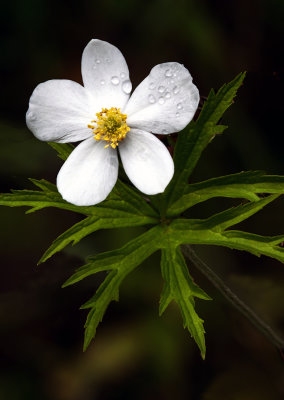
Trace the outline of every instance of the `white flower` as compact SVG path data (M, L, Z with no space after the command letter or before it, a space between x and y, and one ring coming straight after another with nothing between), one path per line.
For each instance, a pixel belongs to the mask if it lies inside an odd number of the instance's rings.
M174 168L173 161L166 147L153 134L168 134L182 130L192 119L199 102L199 93L188 70L181 64L174 62L165 63L155 66L130 97L132 87L126 62L120 51L114 46L98 39L90 41L84 50L82 58L82 75L84 86L69 80L51 80L38 85L31 96L26 119L28 127L39 140L63 143L82 141L73 151L61 168L57 177L57 187L64 199L76 205L92 205L103 201L111 191L116 182L118 174L118 163L117 146L126 173L133 184L143 193L152 195L163 192L173 176Z

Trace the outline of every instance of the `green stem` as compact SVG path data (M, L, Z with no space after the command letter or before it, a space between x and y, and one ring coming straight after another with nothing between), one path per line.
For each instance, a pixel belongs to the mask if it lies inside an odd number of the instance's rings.
M240 312L261 332L267 337L269 341L273 344L283 353L284 347L284 339L274 332L274 330L267 324L246 304L234 293L232 291L224 282L205 262L200 259L190 245L182 245L182 251L185 257L194 264L197 269L210 280L212 284L216 287L229 302Z

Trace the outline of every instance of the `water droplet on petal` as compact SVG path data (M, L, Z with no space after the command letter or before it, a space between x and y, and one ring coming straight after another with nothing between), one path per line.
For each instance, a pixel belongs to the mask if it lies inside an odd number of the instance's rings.
M175 94L179 93L180 90L178 86L175 86L173 89L173 93Z
M120 82L118 77L117 76L113 76L111 79L111 83L116 86L120 83L118 82Z
M98 58L96 61L97 64L100 64L101 62Z
M127 80L123 82L122 87L123 91L127 94L129 94L130 93L132 89L132 85L130 81L128 80Z
M120 76L123 80L126 76L126 75L123 71L121 74L120 72Z
M155 100L156 101L154 96L151 94L148 96L149 103L153 104L154 102L155 104Z
M178 75L175 73L172 75L175 77Z
M100 81L101 85L104 85L106 83L104 82L106 81L102 80Z
M170 69L167 69L165 73L166 78L167 77L171 77L172 75L172 73Z
M172 95L168 92L166 92L165 96L168 100L171 96Z
M183 108L182 104L180 103L177 104L177 109L180 110Z
M160 97L158 101L160 103L158 104L162 104L161 105L165 103L165 101L163 97Z
M179 117L180 115L180 113L178 112L176 112L176 117Z
M28 119L31 121L35 121L36 119L36 117L34 113L30 111L28 114Z
M152 90L155 88L155 83L153 82L152 81L149 85L149 89Z
M159 86L158 91L160 92L158 93L163 93L165 91L165 87L163 86Z

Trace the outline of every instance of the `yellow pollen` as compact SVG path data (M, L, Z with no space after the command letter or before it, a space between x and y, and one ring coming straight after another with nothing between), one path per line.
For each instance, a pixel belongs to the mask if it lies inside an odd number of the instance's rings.
M111 109L103 108L101 112L97 113L96 112L97 120L91 121L87 128L93 129L94 137L97 141L102 140L106 141L107 143L105 147L106 148L110 146L114 149L118 146L118 142L123 140L130 129L127 125L126 122L127 115L121 113L119 108L112 107Z

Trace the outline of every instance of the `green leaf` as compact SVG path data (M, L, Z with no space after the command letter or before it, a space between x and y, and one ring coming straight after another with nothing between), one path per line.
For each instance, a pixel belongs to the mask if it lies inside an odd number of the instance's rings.
M96 293L96 298L97 299L93 298L94 305L88 313L86 322L84 326L85 330L84 340L83 351L86 351L90 343L95 336L98 325L102 320L107 308L111 301L118 301L118 293L119 287L123 278L117 271L113 271L108 274L106 278L99 288Z
M119 286L124 279L134 268L140 264L153 253L160 248L162 237L162 229L157 226L129 242L124 246L117 250L111 251L97 255L88 259L88 263L79 269L63 286L64 287L71 285L83 279L88 276L96 273L99 271L110 271L104 281L100 286L94 296L80 308L91 308L85 326L85 332L84 349L85 351L90 342L95 335L98 324L102 319L107 307L112 300L117 300L118 296Z
M121 269L126 272L129 268L131 269L140 263L155 251L160 248L163 237L163 232L160 226L157 226L152 228L145 233L130 241L124 246L119 249L110 251L96 255L87 259L87 264L78 269L64 284L63 287L72 285L90 275L94 274L99 271L105 271L115 269Z
M28 179L32 182L32 183L43 191L46 192L53 192L58 193L58 191L56 185L44 179L39 180L31 178Z
M109 229L136 226L152 225L158 223L157 219L150 217L128 213L118 210L113 210L96 208L97 216L90 216L72 226L72 227L59 236L52 244L44 254L37 264L39 264L44 262L53 255L61 250L70 243L75 244L79 242L84 237L100 229Z
M164 311L173 299L179 305L183 319L184 326L188 329L200 349L203 360L204 359L206 350L205 343L203 323L203 320L199 318L195 310L195 304L194 297L209 300L210 298L207 294L194 283L192 278L189 273L183 256L179 248L169 239L167 247L162 250L161 269L165 283L160 301L160 316Z
M87 215L92 215L94 207L82 207L76 206L63 200L61 196L58 192L47 192L27 190L12 190L11 193L0 194L0 205L12 207L24 206L28 206L33 208L29 212L35 211L43 208L50 207L54 207L67 210L73 211Z
M222 212L204 220L176 219L170 225L167 233L171 236L171 240L177 245L186 244L201 244L225 246L230 248L248 251L257 256L264 255L274 258L284 263L284 249L278 245L284 240L284 235L272 237L267 237L239 231L224 231L229 227L234 225L246 219L257 212L278 197L278 195L271 195L257 202L245 204Z
M48 146L49 145L55 150L56 150L58 157L65 161L74 149L76 147L73 145L68 143L64 143L48 142Z
M226 127L222 125L216 125L227 109L232 103L238 89L241 85L246 73L241 73L232 81L224 86L215 94L213 90L210 91L208 98L204 105L197 121L192 121L189 126L189 132L187 129L179 133L174 155L175 171L174 177L164 193L164 197L166 202L163 206L165 213L165 206L170 205L175 201L180 198L183 193L185 184L187 183L189 177L197 163L203 151L216 134L223 132Z
M277 259L283 263L284 261L284 248L280 247L280 245L284 240L284 235L280 235L272 237L263 236L245 232L235 230L225 231L219 231L215 228L211 229L196 229L198 225L190 227L189 221L185 222L182 220L175 220L170 226L169 230L172 240L176 245L187 244L192 244L215 245L228 247L232 249L243 250L247 251L257 256L264 255Z
M117 183L115 187L105 201L95 206L77 206L65 201L57 190L56 186L45 180L29 179L42 191L28 190L11 190L11 193L0 194L0 205L12 207L25 206L32 207L27 213L33 212L48 207L54 207L72 211L87 215L93 215L106 217L110 218L116 215L117 211L119 211L134 215L158 218L158 214L151 205L131 188L119 181Z
M216 231L222 231L245 220L259 211L264 207L276 199L280 195L270 195L257 202L249 203L242 205L237 206L216 214L206 219L202 220L185 219L180 221L184 221L184 226L188 226L192 229L202 229L207 230L213 229ZM177 219L176 221L175 221L178 226Z
M274 194L275 193L284 194L284 176L280 176L266 175L260 171L256 171L254 172L244 172L211 179L199 183L188 185L183 196L172 205L167 212L167 216L175 216L198 203L205 201L214 197L244 198L250 201L258 201L259 199L258 193Z

